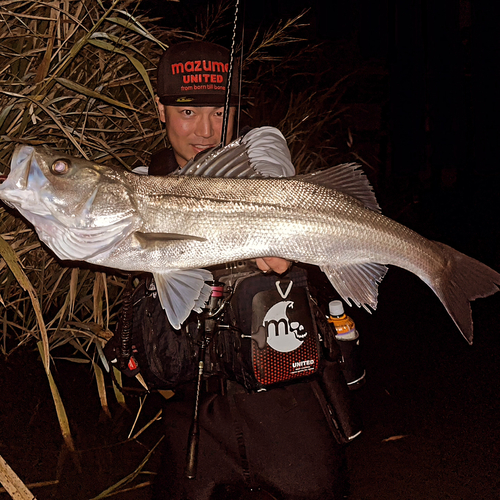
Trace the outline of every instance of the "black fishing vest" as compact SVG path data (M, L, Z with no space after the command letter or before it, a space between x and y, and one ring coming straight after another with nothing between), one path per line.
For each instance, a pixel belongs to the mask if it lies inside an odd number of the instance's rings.
M223 316L219 320L220 325L208 346L205 363L205 376L218 375L238 382L251 391L281 383L287 383L313 374L319 369L323 348L335 348L334 336L329 325L325 326L324 315L315 306L310 297L306 270L294 265L285 275L265 274L259 271L252 262L231 263L211 269L214 279L224 284L224 291L227 301ZM133 361L123 370L130 375L139 370L152 388L173 389L196 378L198 367L198 346L201 341L196 312L191 315L179 331L172 328L159 301L153 280L148 277L142 279L132 294L132 313L128 319L121 318L116 336L106 347L108 358L120 359L123 342L121 335L122 330L130 331L130 351Z

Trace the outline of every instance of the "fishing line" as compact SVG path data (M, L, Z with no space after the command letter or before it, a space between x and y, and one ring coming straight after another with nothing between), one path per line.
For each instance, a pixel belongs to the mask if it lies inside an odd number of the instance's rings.
M235 41L239 7L239 0L236 0L235 5L235 14L234 18L232 40L231 45L229 66L228 75L228 79L226 88L225 101L221 141L221 146L224 147L226 142L228 124L229 114L230 109L229 104L230 95L232 83L233 67L234 63Z
M241 110L242 88L243 59L244 39L245 31L244 33L245 24L244 26L245 12L245 3L243 3L243 19L241 40L240 59L239 68L238 97L237 120L237 124L236 137L239 137L240 133L240 124Z

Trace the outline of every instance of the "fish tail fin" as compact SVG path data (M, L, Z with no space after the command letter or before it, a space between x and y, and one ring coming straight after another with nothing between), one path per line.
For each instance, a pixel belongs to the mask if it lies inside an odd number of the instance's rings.
M499 290L500 274L484 264L442 243L433 242L439 246L447 261L447 265L443 273L432 283L431 287L441 301L466 340L471 344L473 339L473 326L470 302L478 298L490 296Z

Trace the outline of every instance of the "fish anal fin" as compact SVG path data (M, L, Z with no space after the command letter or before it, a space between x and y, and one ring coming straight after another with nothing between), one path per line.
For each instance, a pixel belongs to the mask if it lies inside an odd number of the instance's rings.
M371 313L370 309L375 310L377 306L378 286L384 277L388 269L385 265L374 263L347 265L336 267L329 265L322 266L321 269L327 276L334 287L348 305L351 305L350 299L359 307L364 307L367 311Z
M162 273L155 273L154 277L160 301L166 313L168 319L173 328L180 329L181 324L186 320L192 310L200 312L210 296L211 288L204 282L213 280L212 274L208 271L204 269L177 269Z

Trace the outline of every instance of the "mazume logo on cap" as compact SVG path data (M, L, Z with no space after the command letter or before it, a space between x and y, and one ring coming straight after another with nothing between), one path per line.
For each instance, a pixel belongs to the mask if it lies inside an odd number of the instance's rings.
M223 106L225 102L225 95L228 83L229 61L229 51L224 47L208 42L182 42L171 47L165 52L160 60L158 71L158 95L161 103L167 105L214 106ZM238 105L238 83L237 62L235 65L230 100L230 106Z
M172 63L171 68L172 75L182 74L182 80L184 84L219 84L224 83L224 72L227 76L229 64L224 62L200 60Z

